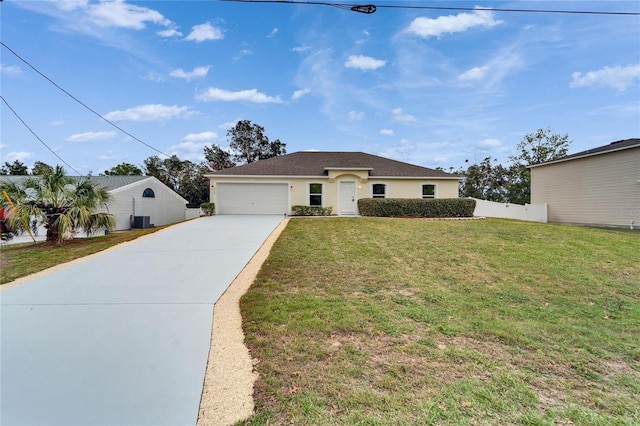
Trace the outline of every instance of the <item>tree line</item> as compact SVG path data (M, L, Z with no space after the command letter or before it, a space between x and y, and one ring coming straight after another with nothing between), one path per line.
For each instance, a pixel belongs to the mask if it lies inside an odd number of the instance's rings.
M209 200L208 179L202 175L219 170L286 154L286 144L277 139L271 142L265 134L263 127L248 120L241 120L227 132L230 149L226 150L219 145L204 146L205 161L198 163L180 159L176 155L166 158L152 156L145 159L141 167L124 162L104 172L104 175L138 175L154 176L188 201L190 206L197 206ZM531 203L531 179L529 166L556 159L566 155L571 142L566 134L562 135L554 133L550 128L541 129L524 136L517 146L517 154L509 157L509 161L505 166L489 155L481 161L459 169L450 168L448 171L462 176L459 189L459 197L472 197L485 200L518 204ZM29 170L26 165L17 160L12 163L5 162L0 169L0 175L29 175ZM31 171L31 175L41 175L45 172L51 172L55 168L36 160Z
M501 164L490 156L486 157L479 163L475 163L465 168L451 171L464 177L460 182L459 197L470 197L497 202L520 204L526 204L531 202L531 173L528 166L554 160L566 156L571 142L567 134L562 135L554 133L549 127L525 135L517 146L517 154L509 157L509 162L505 165Z
M209 201L209 187L208 180L204 175L218 170L286 154L286 144L277 139L272 141L265 135L265 128L248 120L241 120L232 128L228 130L227 135L230 149L226 150L219 145L204 146L204 153L205 161L197 163L187 160L181 160L176 154L164 159L156 155L146 158L141 166L124 162L115 166L100 175L153 176L187 200L190 206L198 207L203 203ZM17 175L48 176L55 172L57 168L40 161L35 162L29 174L29 167L17 159L13 163L5 162L0 169L0 175Z

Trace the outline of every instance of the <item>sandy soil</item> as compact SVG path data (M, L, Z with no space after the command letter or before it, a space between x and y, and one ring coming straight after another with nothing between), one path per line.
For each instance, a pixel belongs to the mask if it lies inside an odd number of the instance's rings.
M217 426L230 425L251 416L254 410L253 389L257 374L254 370L254 365L244 341L239 303L240 299L250 287L278 237L287 224L289 219L285 219L272 233L214 306L214 312L210 350L203 388L197 426Z

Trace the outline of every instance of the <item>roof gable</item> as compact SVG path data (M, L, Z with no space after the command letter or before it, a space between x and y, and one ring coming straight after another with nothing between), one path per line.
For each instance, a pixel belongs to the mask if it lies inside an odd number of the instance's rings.
M528 166L531 168L551 164L597 155L629 149L633 148L640 147L640 139L636 138L621 140L605 145L576 153L560 158L542 163Z
M360 152L327 152L301 151L222 170L206 175L211 177L218 176L290 176L323 177L328 176L328 170L369 170L369 177L394 177L417 178L457 178L459 176L445 172Z
M93 183L108 190L110 192L115 194L137 184L141 185L152 181L165 188L167 192L181 201L181 202L188 203L186 199L156 178L152 176L136 176L114 175L109 175L105 176L90 176L89 180ZM16 184L21 185L26 179L38 179L39 175L1 175L0 181L12 182ZM68 176L74 183L86 178L77 176Z

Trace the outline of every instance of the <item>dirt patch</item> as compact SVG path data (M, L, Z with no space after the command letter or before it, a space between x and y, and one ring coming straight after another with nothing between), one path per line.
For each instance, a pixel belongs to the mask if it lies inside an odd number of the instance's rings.
M254 408L253 392L257 374L254 369L254 363L245 344L239 303L240 299L251 286L277 238L289 222L286 218L272 233L214 306L214 312L210 350L201 400L197 425L230 425L247 418L253 414Z

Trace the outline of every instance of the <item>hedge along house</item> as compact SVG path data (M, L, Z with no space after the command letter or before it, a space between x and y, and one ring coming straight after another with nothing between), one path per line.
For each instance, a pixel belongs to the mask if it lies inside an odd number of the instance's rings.
M640 227L640 138L617 141L613 143L577 153L552 161L531 166L531 198L533 204L548 203L548 222L573 224L622 227Z
M331 208L334 215L358 215L357 201L362 198L457 198L460 177L449 173L360 152L310 152L305 151L272 158L222 170L206 175L210 181L210 201L216 203L216 214L291 214L293 206L299 205Z
M91 176L91 181L98 185L106 188L113 198L107 211L116 217L116 226L113 230L127 230L133 228L146 228L152 225L159 226L186 220L187 205L188 201L153 176ZM28 178L37 178L37 176L0 176L0 180L12 181L18 184ZM81 178L73 176L71 177L76 180Z

